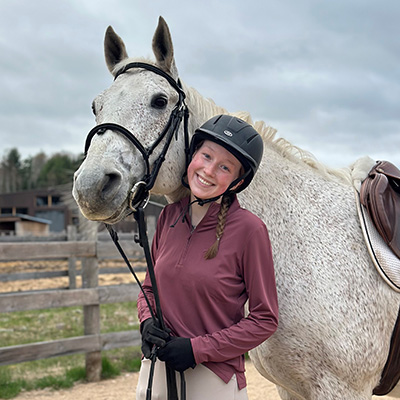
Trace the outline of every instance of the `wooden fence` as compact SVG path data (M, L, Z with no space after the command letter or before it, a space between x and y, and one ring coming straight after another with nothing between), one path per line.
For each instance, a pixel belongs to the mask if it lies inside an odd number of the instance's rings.
M140 345L140 335L138 330L100 334L100 304L135 301L139 292L137 284L127 284L111 286L98 286L98 279L99 273L129 273L128 267L122 268L99 269L99 260L106 259L121 259L111 240L105 241L74 241L35 243L0 243L0 262L8 261L51 260L67 259L70 263L67 271L55 271L8 274L0 274L0 281L8 281L50 278L69 275L69 289L33 291L10 293L0 293L0 313L77 306L83 306L84 314L84 336L58 340L5 347L0 347L0 365L6 365L52 357L82 353L86 353L86 374L89 381L100 381L101 369L101 351L124 347ZM137 258L141 248L131 240L120 239L120 243L126 251L128 257L133 261ZM76 288L76 277L78 273L82 273L82 288ZM75 267L77 261L81 261L82 267L79 272Z

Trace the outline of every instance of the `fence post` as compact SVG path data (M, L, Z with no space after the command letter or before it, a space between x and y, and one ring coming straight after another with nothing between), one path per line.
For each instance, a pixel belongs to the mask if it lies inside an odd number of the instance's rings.
M76 264L77 260L75 256L70 256L68 260L68 269L69 285L69 289L76 289ZM77 230L76 226L72 225L68 225L67 228L67 240L70 241L76 241L77 239Z
M100 335L100 305L98 305L84 306L84 335ZM97 256L95 257L85 259L83 263L82 278L82 288L91 288L98 287L98 261ZM86 377L89 382L98 382L101 378L102 363L101 356L101 351L96 351L87 353L85 359L86 371ZM97 240L97 231L98 223L90 223L90 228L84 233L85 240Z

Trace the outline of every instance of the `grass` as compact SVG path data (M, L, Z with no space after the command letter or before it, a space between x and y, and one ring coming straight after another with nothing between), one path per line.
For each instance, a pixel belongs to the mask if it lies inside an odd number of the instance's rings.
M56 390L59 389L63 389L72 387L74 383L84 379L85 375L85 368L74 368L66 371L64 375L54 376L46 376L36 379L29 380L22 378L14 378L12 372L12 371L2 368L0 371L0 398L5 399L11 399L17 396L22 390L28 391L38 389L51 388Z
M85 356L82 354L46 359L0 367L0 399L11 399L17 396L22 391L50 388L55 390L72 387L74 383L86 381ZM82 307L72 307L44 310L0 314L0 342L2 347L44 341L79 336L83 335L83 314ZM137 313L135 301L101 305L100 312L102 333L114 332L138 329ZM124 372L131 372L138 371L140 366L140 348L131 347L106 351L102 352L102 379L114 378Z
M35 390L49 388L55 390L71 388L77 382L86 382L86 372L84 366L65 369L62 374L56 375L46 375L39 378L23 379L25 378L15 378L11 370L4 367L0 369L0 399L11 399L17 396L23 391ZM140 359L129 360L122 358L119 363L112 362L109 358L104 356L102 359L102 372L101 379L111 379L119 375L122 370L132 372L137 371L140 364Z
M0 314L0 342L2 347L28 343L46 341L50 337L54 340L83 335L83 311L82 307L71 307L67 308L58 308L42 310L26 311ZM102 333L116 332L126 330L137 329L138 327L136 306L135 302L125 302L123 303L107 304L101 305L100 309Z

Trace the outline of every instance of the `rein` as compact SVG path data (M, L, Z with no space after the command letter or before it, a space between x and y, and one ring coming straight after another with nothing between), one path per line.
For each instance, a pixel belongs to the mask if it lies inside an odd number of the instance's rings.
M127 128L115 123L105 123L97 125L88 133L85 144L85 156L88 151L93 137L97 134L101 135L110 130L117 132L130 141L141 154L145 165L145 173L141 180L136 183L131 190L129 201L129 205L138 224L139 235L134 239L144 250L149 276L152 284L156 313L155 315L148 298L138 278L118 241L118 235L111 225L106 226L114 243L135 279L142 292L154 322L162 330L166 330L161 308L157 286L144 217L144 210L150 198L150 191L153 187L173 137L177 140L181 122L184 121L184 135L186 168L189 162L189 143L188 126L189 112L185 101L185 94L179 80L175 81L168 73L153 65L139 62L125 64L116 74L114 80L120 75L133 68L139 68L148 70L165 78L177 92L179 96L178 101L171 113L166 125L155 141L150 147L145 148L133 134ZM178 400L175 371L166 364L168 400ZM151 355L151 364L146 400L151 399L157 348L154 346ZM149 157L165 137L165 142L159 155L151 167ZM181 371L181 399L186 400L186 395L184 373Z
M135 279L144 297L152 317L154 323L165 332L166 328L159 299L158 289L152 261L148 238L147 234L146 223L144 219L144 209L141 207L134 212L134 217L138 224L139 234L135 236L135 241L143 248L146 260L149 275L152 285L155 303L156 315L153 311L149 300L138 277L130 263L123 249L119 243L118 235L111 225L105 224L108 231L116 247ZM178 400L175 371L166 364L166 373L168 400ZM157 353L157 348L154 346L150 356L151 363L149 375L148 385L146 393L146 400L151 400L152 396L152 386L154 375L154 371ZM181 382L181 399L186 400L186 385L184 372L180 372Z

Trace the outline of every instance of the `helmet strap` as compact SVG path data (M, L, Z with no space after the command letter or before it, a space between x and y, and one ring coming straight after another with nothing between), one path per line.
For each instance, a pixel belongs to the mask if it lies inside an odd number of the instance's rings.
M198 198L197 196L193 196L197 199L193 201L192 204L196 202L201 206L205 206L203 205L216 201L224 195L225 193L222 194L218 196L216 196L212 198L204 199Z
M188 189L190 189L189 185L186 178L187 178L187 168L181 178L181 182L184 187Z
M247 170L244 174L239 177L232 182L227 189L224 194L225 194L230 191L236 193L236 189L231 190L231 189L236 187L239 183L243 182L244 184L244 181L249 174L250 174L250 170ZM240 188L240 185L237 187Z

